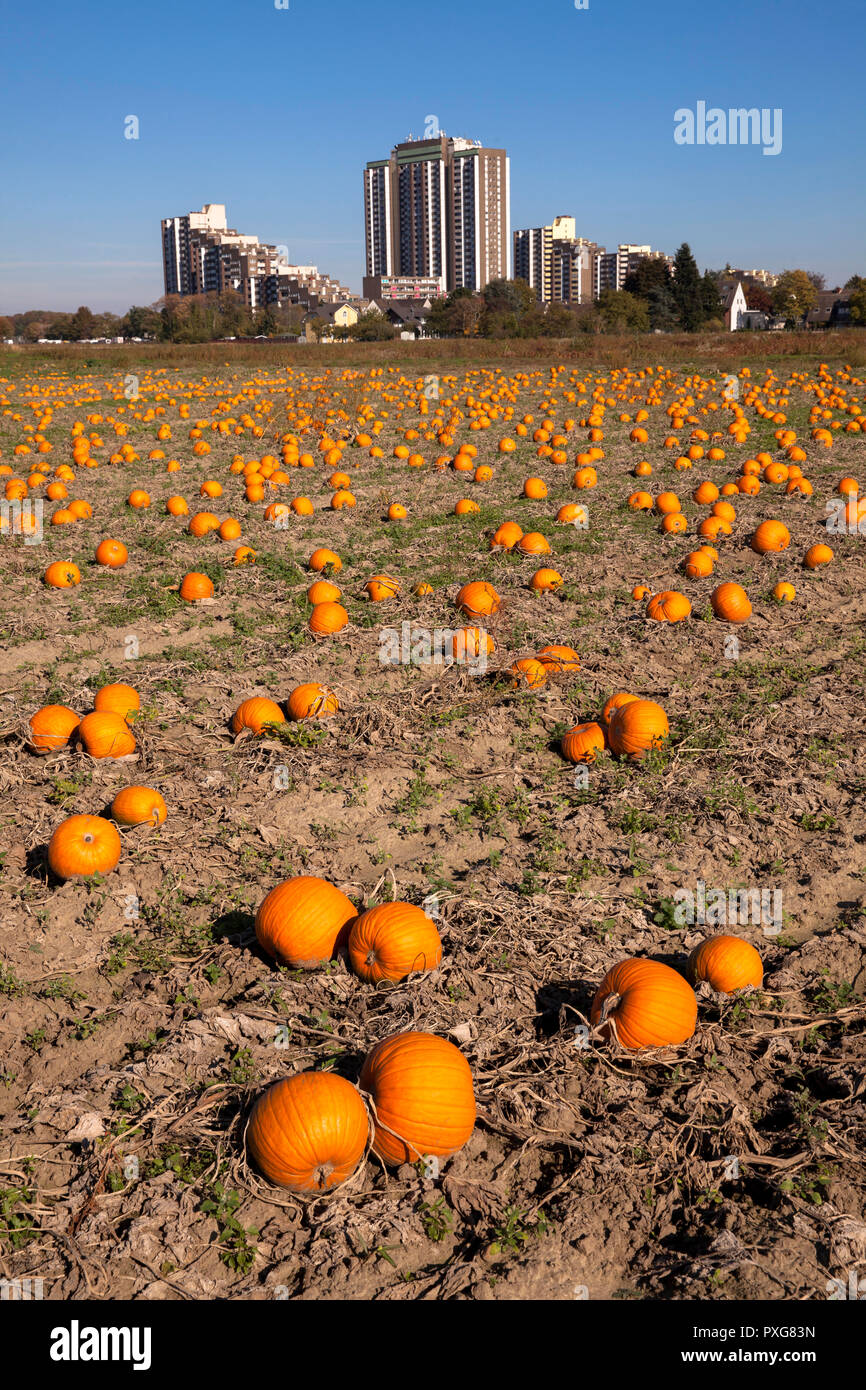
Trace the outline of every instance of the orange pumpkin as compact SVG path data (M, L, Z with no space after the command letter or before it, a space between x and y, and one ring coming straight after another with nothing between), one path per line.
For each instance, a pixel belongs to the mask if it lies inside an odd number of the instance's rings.
M155 789L139 785L133 785L121 789L115 796L111 804L111 812L114 819L123 825L132 826L143 824L161 825L167 817L167 806L161 794Z
M326 580L313 581L307 591L307 597L310 603L314 605L324 602L335 602L341 597L341 591L337 586Z
M504 522L498 528L491 538L490 549L503 548L511 551L524 535L522 529L516 522Z
M704 505L713 503L719 498L719 490L717 486L709 480L704 480L692 494L694 502Z
M185 576L181 584L179 592L181 598L189 602L194 602L214 596L214 586L209 577L199 572L189 572Z
M277 703L266 697L251 697L241 703L232 717L231 726L233 733L238 734L247 728L257 735L264 733L270 725L285 723L283 712Z
M455 1045L431 1033L405 1032L379 1042L366 1057L358 1085L371 1096L375 1109L373 1150L388 1164L393 1166L431 1156L449 1158L470 1139L475 1124L476 1112L471 1070L465 1058Z
M691 578L705 577L711 574L713 570L713 558L704 551L692 551L683 559L683 568L686 575Z
M129 685L124 683L116 683L102 687L96 694L94 700L94 710L101 712L109 712L117 714L128 723L133 722L140 710L140 697L137 691Z
M488 633L476 626L467 626L452 633L448 645L447 655L457 663L472 662L481 656L486 657L492 655L495 650L494 640Z
M467 616L472 618L493 615L499 612L501 605L500 596L492 585L483 581L474 581L464 585L459 591L455 600L456 607Z
M786 526L778 520L770 519L761 523L753 534L750 542L752 549L761 554L782 551L790 545L790 534Z
M320 602L313 607L308 623L309 630L317 634L331 634L342 630L348 623L348 614L341 604L334 602Z
M63 588L77 586L80 582L81 576L78 567L71 562L57 561L49 565L43 574L43 582L50 587Z
M512 688L525 687L532 689L539 688L545 684L547 677L547 670L541 662L534 658L527 658L516 661L509 670L512 676Z
M95 711L83 717L78 727L77 736L82 746L89 755L96 759L106 758L117 759L133 753L136 747L136 741L125 719L114 711Z
M544 647L537 654L537 658L545 668L548 675L572 671L580 670L580 658L575 650L567 646L552 644Z
M395 598L399 593L400 587L398 581L387 575L376 575L366 583L365 590L371 601L378 602Z
M536 592L552 592L562 587L564 581L562 576L555 569L544 567L536 571L531 578L529 587Z
M310 718L325 718L337 712L340 705L335 694L324 686L316 683L304 683L294 689L288 697L287 708L290 721L299 721Z
M733 935L721 934L701 942L690 954L686 968L687 975L692 984L705 980L718 992L729 994L748 986L760 987L763 980L763 967L760 955L751 944Z
M259 907L255 921L255 930L258 941L266 952L279 961L297 969L312 969L330 960L347 941L349 924L357 917L357 910L346 895L326 880L312 876L298 876L282 883L269 892Z
M682 511L681 503L678 497L674 492L666 491L659 494L655 501L655 507L658 512L664 515L679 513Z
M124 566L128 559L128 550L124 544L114 539L106 538L98 545L95 555L97 563L105 567L116 568Z
M586 466L580 468L574 473L572 481L572 486L577 489L591 488L597 486L597 471L592 467Z
M405 902L393 901L371 908L360 915L351 926L348 941L349 960L355 973L367 982L376 983L384 979L399 981L414 973L422 973L433 969L441 963L442 943L436 926L421 908Z
M805 568L813 570L823 565L831 563L834 559L834 554L831 548L825 544L818 543L810 547L805 554L803 562Z
M61 879L84 877L111 872L118 864L121 853L121 842L116 827L103 817L88 815L75 815L66 820L54 831L48 846L48 864L54 874Z
M129 506L135 509L140 509L149 508L151 500L147 492L141 489L135 489L130 494L127 500Z
M794 586L788 582L783 581L776 584L773 590L773 596L779 602L789 602L793 601L796 592Z
M308 567L315 571L322 571L330 568L330 572L337 573L342 567L342 562L336 553L326 548L319 548L313 552L308 562Z
M67 745L72 734L80 723L80 718L71 708L61 705L51 705L40 708L29 720L30 735L28 743L32 750L51 751Z
M660 748L669 734L669 726L666 714L660 705L650 700L633 699L619 706L609 718L608 737L611 749L617 756L626 756L633 760L640 760L648 750Z
M523 535L517 543L517 548L522 552L526 554L545 554L550 552L550 546L543 534L535 532L530 532Z
M714 614L722 620L735 623L744 623L751 617L752 607L746 592L739 584L728 582L720 585L711 594L710 601Z
M631 959L619 963L606 974L592 1004L590 1021L594 1027L601 1027L604 1037L614 1033L622 1046L630 1050L681 1044L693 1035L697 1020L697 1000L693 990L686 980L669 966L650 960Z
M211 512L198 512L191 517L187 527L188 533L198 538L205 536L218 529L220 524L218 516Z
M252 1110L246 1133L246 1143L251 1157L259 1169L271 1182L296 1192L320 1192L339 1186L355 1171L363 1156L369 1135L369 1116L358 1090L344 1078L329 1072L303 1072L273 1083L257 1100Z
M601 723L607 728L615 712L624 705L639 698L627 692L618 692L608 698L603 708L601 719Z
M598 753L603 752L606 746L604 731L598 723L591 722L575 726L562 737L561 748L564 758L573 763L587 763L595 761Z
M682 621L691 614L691 604L687 597L678 591L663 591L650 598L647 608L647 616L656 621L665 621L673 623Z

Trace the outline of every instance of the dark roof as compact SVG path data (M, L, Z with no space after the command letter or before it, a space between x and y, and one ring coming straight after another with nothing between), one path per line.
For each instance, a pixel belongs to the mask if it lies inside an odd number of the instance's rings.
M425 322L425 314L422 303L416 300L377 299L374 302L383 314L395 316L399 321L407 323L417 323L421 324Z
M309 311L307 317L323 319L324 320L333 321L336 311L346 306L353 308L358 307L347 301L340 301L338 302L325 302L319 303Z
M738 287L742 282L738 280L732 281L722 281L719 285L719 293L722 303L723 308L726 310L731 307L735 295Z

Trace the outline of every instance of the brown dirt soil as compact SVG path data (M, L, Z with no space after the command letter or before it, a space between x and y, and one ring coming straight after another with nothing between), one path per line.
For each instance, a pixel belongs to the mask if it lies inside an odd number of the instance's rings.
M420 376L321 369L141 372L141 403L124 401L124 373L2 379L1 461L28 475L12 451L53 393L50 463L70 462L74 419L105 440L98 469L78 468L68 494L91 502L94 515L28 546L4 537L0 678L3 873L0 882L0 1277L42 1276L50 1299L826 1299L829 1280L866 1272L863 1153L866 1136L866 756L863 739L866 537L824 534L825 504L846 473L866 484L866 434L836 433L828 451L808 439L818 360L803 357L779 369L789 423L804 445L815 496L801 500L766 482L756 498L734 497L737 518L712 577L688 581L678 567L706 510L690 500L702 478L726 482L761 448L781 459L772 424L744 405L753 432L743 445L724 437L725 461L675 471L665 408L686 376L675 370L638 446L617 416L643 406L649 377L540 365L456 369L437 385L461 406L509 378L515 419L473 432L464 418L450 448L424 437ZM469 1143L432 1178L413 1165L387 1172L373 1155L342 1190L304 1201L269 1185L245 1162L242 1136L251 1103L266 1084L295 1070L330 1068L354 1081L373 1043L403 1029L431 1030L456 1042L473 1067L479 1120ZM701 989L698 1030L686 1045L632 1054L585 1030L594 993L608 968L631 955L677 966L711 928L677 923L673 895L708 888L782 891L782 933L752 921L728 926L762 951L764 987L729 997ZM444 961L432 974L374 988L353 977L343 959L311 974L279 968L256 945L253 914L269 888L298 873L321 875L362 906L396 896L438 911ZM348 431L365 400L384 418L381 461L352 446L343 455L357 507L333 512L316 427L301 438L318 460L260 503L249 503L229 461L275 452L299 401L319 424L339 405ZM163 827L124 830L120 867L102 880L58 882L45 865L45 845L65 816L106 812L117 789L131 782L159 787L170 809ZM25 747L25 720L50 701L88 711L95 690L112 679L134 683L144 705L130 761L94 760L74 747L39 757ZM380 663L382 627L457 628L454 594L470 578L492 581L505 602L488 626L497 646L487 671ZM671 720L669 743L636 765L602 755L583 780L558 750L563 730L593 718L617 689L660 702ZM588 429L569 429L566 467L538 457L530 434L543 416L585 418L597 375L609 397L597 488L575 493L570 480ZM307 679L335 690L341 710L321 726L288 725L259 738L229 732L232 711L252 693L281 700ZM306 559L320 544L338 551L349 627L332 638L309 634ZM489 550L489 535L506 518L547 534L564 588L539 598L526 585L539 561ZM233 543L191 537L163 505L176 492L197 509L237 516L258 563L232 567ZM576 647L582 668L532 691L511 688L509 665L552 641ZM690 534L662 536L656 516L630 512L624 499L641 486L680 495ZM693 615L678 625L652 623L630 593L637 582L686 592ZM255 410L264 435L217 436L207 457L193 455L190 424ZM708 595L728 578L747 587L754 617L739 630L713 619ZM431 464L465 440L495 469L490 483ZM747 540L765 517L786 521L790 550L761 558ZM268 500L312 498L316 511L281 530L262 520ZM205 568L217 584L211 605L183 604L175 590L185 572ZM39 576L57 558L80 565L78 589L48 591ZM863 401L864 381L831 362L825 392ZM139 460L114 467L111 417L126 420ZM91 558L105 535L128 545L127 566L103 571ZM380 571L400 579L400 597L373 605L362 586ZM423 470L392 457L407 425L419 426ZM554 524L557 507L577 499L589 508L588 530ZM827 538L836 560L813 574L801 568L806 548ZM148 458L164 418L180 472ZM525 411L536 419L514 454L496 452ZM780 578L795 583L796 601L777 606L770 592ZM547 480L546 501L520 496L527 475ZM151 493L151 509L134 513L124 501L137 485ZM720 401L721 379L710 372L699 406ZM695 418L709 431L731 418L723 408ZM382 520L393 500L408 506L407 523ZM453 516L458 497L476 498L479 514ZM210 477L225 487L215 502L197 494ZM654 475L639 482L629 471L645 457ZM412 597L418 579L433 583L433 597Z

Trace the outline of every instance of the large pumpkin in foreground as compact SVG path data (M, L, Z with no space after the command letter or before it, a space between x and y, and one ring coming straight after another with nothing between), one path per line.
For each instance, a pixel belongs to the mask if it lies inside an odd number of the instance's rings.
M616 756L627 756L633 761L642 758L649 749L660 748L669 733L669 725L664 709L655 702L638 699L632 699L616 708L611 716L608 731L608 737L611 749Z
M421 907L405 902L388 902L368 909L357 918L350 928L348 943L349 958L353 969L362 979L374 983L385 979L399 981L414 973L422 973L433 969L441 963L442 945L437 928Z
M279 885L269 892L259 907L255 921L256 937L266 952L279 961L295 968L311 969L332 959L340 947L346 943L349 925L358 915L357 910L348 897L328 881L312 876L298 876Z
M54 832L49 843L47 855L49 867L61 880L111 872L119 863L121 852L121 841L116 827L105 818L92 815L74 815L61 823Z
M669 966L651 960L629 959L618 964L606 974L592 1004L591 1021L593 1027L604 1023L606 1034L610 1034L612 1021L619 1043L629 1050L679 1044L691 1037L695 1030L697 1018L697 1000L693 990L686 980Z
M374 1151L390 1165L416 1161L423 1156L450 1157L466 1143L474 1128L476 1110L470 1066L457 1047L434 1034L408 1031L383 1040L371 1050L364 1062L358 1086L371 1095L375 1107Z
M48 705L38 710L29 720L29 745L32 749L42 751L52 751L67 745L72 734L80 723L80 717L66 705Z
M704 940L690 954L685 971L692 983L705 980L718 992L729 994L748 986L760 987L763 980L763 966L760 954L749 942L729 934L720 934Z
M258 1098L253 1108L246 1134L248 1150L260 1171L272 1182L296 1191L323 1191L341 1184L350 1176L363 1156L369 1134L369 1116L358 1090L342 1077L326 1072L305 1072L276 1082Z

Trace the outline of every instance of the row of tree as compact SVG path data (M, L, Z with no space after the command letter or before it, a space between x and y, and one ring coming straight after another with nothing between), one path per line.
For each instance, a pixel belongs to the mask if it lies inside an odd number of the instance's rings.
M298 335L305 310L299 306L280 307L268 306L253 312L234 290L223 293L197 296L167 296L151 306L133 306L122 316L109 313L95 314L86 306L81 306L72 314L35 310L0 318L0 339L14 337L33 343L43 338L74 342L117 337L149 339L187 343L205 342L228 337Z
M701 275L687 243L676 252L673 271L663 259L643 258L626 278L622 290L604 290L598 299L574 306L539 304L531 287L522 280L496 279L478 293L461 288L434 302L427 316L427 331L440 337L471 336L498 338L573 337L580 333L715 330L725 326L719 285L734 277L730 267ZM197 296L167 296L152 306L132 306L125 315L96 314L83 305L73 315L37 310L0 318L0 339L16 337L32 343L45 338L72 342L115 337L159 340L190 344L229 338L300 335L306 310L298 305L251 310L235 291ZM825 284L822 275L800 269L784 271L772 290L746 276L743 282L748 308L783 317L792 327L804 322ZM335 330L327 319L312 320L314 335L366 341L393 338L399 330L383 315L369 311L352 327ZM866 325L866 278L854 275L845 286L852 325Z
M443 336L476 335L487 337L565 337L580 333L607 332L694 331L700 328L723 328L723 313L717 280L709 271L702 278L688 244L683 244L676 255L673 274L665 260L643 258L619 290L605 289L598 298L576 306L557 304L540 306L532 289L523 280L493 280L479 295L461 289L434 303L428 316L429 329Z
M428 327L440 336L529 337L568 337L580 332L625 332L718 330L724 327L724 310L719 287L735 278L729 265L722 271L707 270L702 277L687 242L676 252L673 269L661 258L643 258L628 275L621 290L604 290L596 300L575 306L539 305L533 292L525 281L493 280L479 295L461 289L434 303L428 317ZM803 322L824 286L823 275L802 270L784 271L772 291L753 279L743 280L747 306L771 316L778 315L793 327ZM851 304L851 323L866 325L866 300L863 277L852 277L844 291Z

